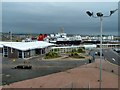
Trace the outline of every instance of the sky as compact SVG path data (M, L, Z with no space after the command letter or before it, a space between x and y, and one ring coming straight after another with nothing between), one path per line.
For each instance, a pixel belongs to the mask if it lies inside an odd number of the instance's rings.
M97 0L73 0L75 1L71 0L0 0L3 2L119 2L119 0L99 0L101 1Z
M96 12L101 12L105 15L109 15L109 11L118 8L118 2L3 2L2 5L2 30L3 32L7 32L11 31L15 33L56 33L60 32L61 27L65 28L64 29L64 32L71 34L81 34L96 35L100 34L100 23L99 18L95 18L89 17L86 13L87 10L93 11L95 16L96 14ZM111 17L103 19L103 33L106 35L117 35L118 33L118 12L115 12Z

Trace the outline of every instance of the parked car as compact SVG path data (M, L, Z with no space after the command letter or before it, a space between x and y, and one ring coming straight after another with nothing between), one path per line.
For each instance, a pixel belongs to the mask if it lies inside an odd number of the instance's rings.
M30 65L17 65L19 66L15 66L14 69L32 69L32 66Z

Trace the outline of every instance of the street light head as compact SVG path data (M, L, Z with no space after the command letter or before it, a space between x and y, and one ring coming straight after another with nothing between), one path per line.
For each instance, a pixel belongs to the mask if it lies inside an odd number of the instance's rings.
M118 10L118 9L114 10L111 10L110 12L110 16Z
M90 17L93 16L93 12L87 11L86 12Z
M102 17L104 15L100 12L98 12L97 15L98 17Z

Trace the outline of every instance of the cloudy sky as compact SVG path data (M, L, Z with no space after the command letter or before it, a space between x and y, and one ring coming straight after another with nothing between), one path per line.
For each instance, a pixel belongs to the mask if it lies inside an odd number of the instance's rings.
M64 27L64 31L67 33L80 34L91 34L89 35L95 34L99 34L100 30L100 26L99 19L90 18L86 13L86 10L90 10L94 12L96 15L96 12L100 12L100 11L104 13L104 15L109 15L109 11L118 8L118 3L116 2L55 2L57 3L53 2L3 2L2 5L2 30L3 32L7 32L11 31L17 33L55 33L59 32L61 27ZM104 18L103 23L103 30L104 34L112 34L116 35L118 32L118 12L114 13L111 17L107 18Z

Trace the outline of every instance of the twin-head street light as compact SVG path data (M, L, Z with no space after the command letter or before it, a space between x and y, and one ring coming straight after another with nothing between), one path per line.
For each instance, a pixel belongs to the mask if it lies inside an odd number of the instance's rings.
M85 12L91 17L97 18L100 17L109 17L119 9L114 9L116 10L111 10L109 15L108 16L104 16L102 12L99 12L95 14L98 16L94 16L93 13L94 12L88 11Z
M119 9L115 9L117 10L113 10L109 12L111 13L107 16L103 16L105 15L101 12L96 13L96 16L94 16L94 13L90 11L86 11L87 14L91 17L96 18L100 18L100 63L99 67L100 73L99 82L99 86L100 90L101 90L102 86L101 82L102 84L102 22L103 18L108 17L109 17Z

